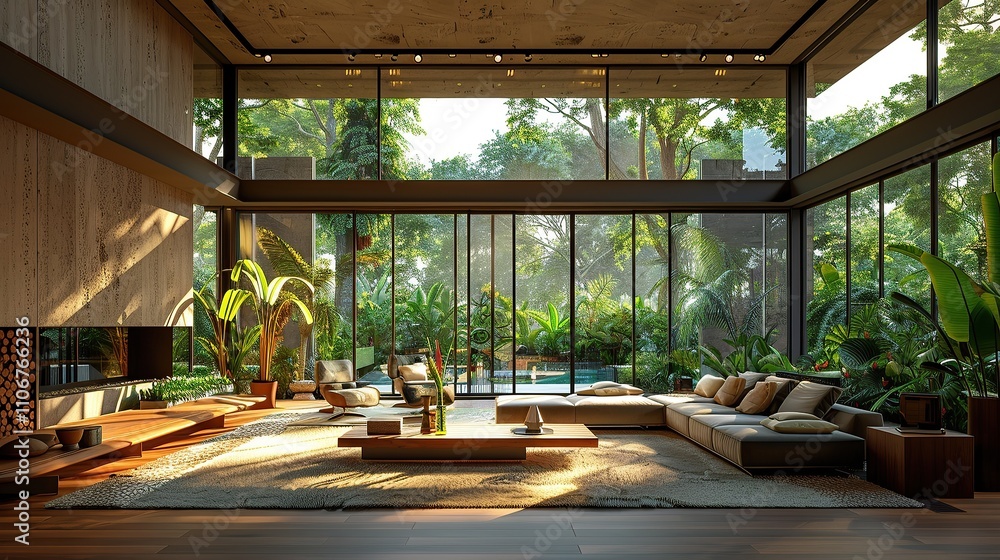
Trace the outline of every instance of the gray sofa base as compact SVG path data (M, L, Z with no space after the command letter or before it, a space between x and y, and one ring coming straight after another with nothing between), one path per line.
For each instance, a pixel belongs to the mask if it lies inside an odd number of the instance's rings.
M736 412L734 408L721 405L710 399L693 395L667 395L600 397L545 395L505 395L496 398L496 423L522 424L530 406L538 406L544 421L552 423L580 423L592 426L666 426L707 450L745 470L761 469L795 472L805 469L856 469L864 467L865 445L863 437L867 426L882 426L881 414L836 404L824 418L841 428L831 434L779 434L759 424L765 415L749 415Z

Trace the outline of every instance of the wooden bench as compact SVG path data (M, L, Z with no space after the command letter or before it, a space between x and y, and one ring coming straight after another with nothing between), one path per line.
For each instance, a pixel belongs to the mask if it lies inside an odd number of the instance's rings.
M58 428L95 425L102 426L102 443L92 447L64 452L59 445L42 455L30 458L30 474L33 483L42 482L37 478L97 459L115 460L120 458L141 456L143 448L152 448L158 446L166 439L180 435L185 435L203 429L224 427L226 414L251 408L263 401L264 397L244 395L219 395L179 404L165 409L127 410L88 419L60 424L36 430L36 433L53 433ZM0 463L0 481L5 481L2 493L7 493L7 487L17 474L18 459L2 459ZM42 485L47 489L51 487L52 479ZM9 441L14 436L3 439Z

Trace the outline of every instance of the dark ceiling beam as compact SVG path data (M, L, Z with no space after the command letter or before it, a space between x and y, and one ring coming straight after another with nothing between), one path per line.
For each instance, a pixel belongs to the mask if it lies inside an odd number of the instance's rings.
M0 44L0 100L0 114L74 146L194 194L196 203L206 205L232 204L238 191L239 180L187 147L2 43Z
M877 0L860 0L822 34L793 61L793 64L806 62L830 42L835 37L849 26L866 11L879 1Z
M594 180L562 181L496 181L472 184L466 181L327 181L243 180L240 186L240 198L244 206L328 208L377 208L385 210L428 209L462 209L518 211L529 213L542 213L555 211L648 210L685 210L716 209L728 207L781 209L786 195L787 181L779 180L734 182L703 180L649 181L616 181Z
M807 206L890 175L923 165L935 157L965 145L980 138L993 131L1000 130L1000 104L995 100L1000 99L1000 76L997 76L940 104L933 109L920 114L792 179L790 185L788 204L796 207Z

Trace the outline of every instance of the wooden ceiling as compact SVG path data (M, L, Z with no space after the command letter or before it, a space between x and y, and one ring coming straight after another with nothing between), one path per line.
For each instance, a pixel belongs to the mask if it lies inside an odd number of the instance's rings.
M296 96L318 91L356 97L358 91L374 90L374 64L383 66L383 95L461 97L475 94L497 97L528 96L555 91L561 96L587 97L593 85L575 69L554 71L531 68L562 65L599 65L612 67L611 96L672 92L678 96L771 97L784 95L784 76L766 71L769 66L782 67L794 61L856 5L857 0L705 0L695 3L678 0L491 0L212 0L246 42L259 51L276 50L273 67L253 55L204 0L168 0L231 64L264 66L259 73L244 70L242 79L247 97ZM921 0L879 0L813 59L809 79L831 84L924 19ZM219 74L205 58L196 67L196 90L205 93L219 89ZM687 49L717 53L730 49L740 52L732 66L726 66L718 53L702 64L696 55L659 55L659 48L667 52ZM469 78L449 70L473 65L480 67L475 73L489 76L490 94L475 88ZM753 62L751 52L776 47L763 64ZM366 74L345 82L345 69L329 65L352 66ZM412 54L427 49L418 74ZM486 53L504 53L503 64L495 65ZM615 73L624 73L630 82L618 88ZM525 62L524 52L549 49ZM389 68L401 72L393 81L385 74ZM643 66L639 69L614 70L615 66ZM349 50L363 50L350 62ZM448 57L449 48L465 54ZM401 53L397 61L389 61L392 53ZM814 10L796 29L796 22ZM505 75L513 67L515 80ZM381 59L371 53L384 49ZM717 65L727 72L716 76Z

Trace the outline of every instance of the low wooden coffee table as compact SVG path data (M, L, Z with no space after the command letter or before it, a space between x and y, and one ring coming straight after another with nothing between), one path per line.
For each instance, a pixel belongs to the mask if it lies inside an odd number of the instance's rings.
M511 430L524 425L507 424L491 425L448 425L447 435L420 434L417 426L403 426L402 435L368 435L366 426L356 426L338 438L338 447L361 447L363 459L374 460L494 461L512 461L525 460L527 447L571 448L598 447L598 438L583 424L545 424L546 428L552 429L552 433L537 435L516 435Z

